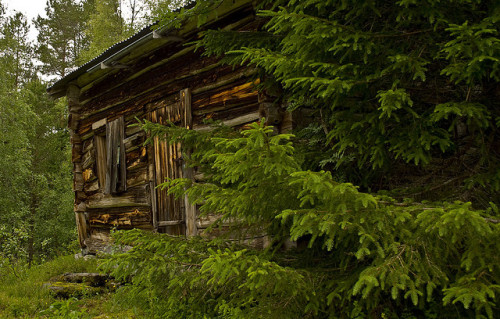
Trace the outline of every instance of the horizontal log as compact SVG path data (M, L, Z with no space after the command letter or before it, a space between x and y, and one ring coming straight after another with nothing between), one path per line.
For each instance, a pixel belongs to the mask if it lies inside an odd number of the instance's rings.
M131 66L130 69L119 70L121 72L109 72L108 69L85 74L78 79L78 85L82 87L82 91L92 89L96 86L95 82L105 82L106 76L113 75L117 81L121 80L142 69L161 60L165 57L171 56L183 48L184 43L174 42L168 41L164 39L157 39L154 41L150 41L123 57L118 62ZM217 12L213 17L207 18L205 25L211 24L214 29L225 28L247 29L246 25L251 24L255 24L252 6L250 1L244 0L245 5L240 5L241 1L232 2L228 2L233 9L226 11L219 6ZM196 39L198 34L199 28L199 24L195 21L189 23L179 30L177 36L184 38L187 43ZM232 14L231 21L227 21L222 17ZM96 91L102 91L102 87L98 87ZM254 26L249 29L253 30L258 26ZM234 23L227 25L232 22Z
M132 171L147 169L148 164L147 161L140 161L139 159L133 162L128 166L127 167L127 171L130 172L134 172Z
M89 213L89 222L91 226L104 225L113 227L126 226L135 226L141 224L151 224L151 215L149 210L143 211L136 209L131 212L123 212L118 214L100 213Z
M124 139L123 144L124 142L125 151L128 152L136 148L141 147L145 140L145 132L139 132L135 134Z
M86 129L85 134L82 135L81 140L84 141L89 139L93 137L95 133L94 131L87 130Z
M167 77L165 82L158 81L159 85L147 86L143 83L134 83L134 88L140 88L136 95L131 93L124 96L119 92L114 92L113 98L114 102L107 102L103 104L103 101L98 100L92 103L88 107L88 112L83 116L78 133L83 135L90 130L90 123L107 114L123 115L131 112L135 112L140 109L145 105L153 101L157 101L174 94L178 95L178 91L186 87L190 87L195 88L200 86L204 86L215 80L219 77L234 72L231 66L222 66L210 74L203 73L203 69L198 69L175 79Z
M113 197L109 195L104 195L102 198L89 200L87 202L87 209L104 209L108 208L129 207L147 207L150 205L146 202L146 198L141 200L134 196L127 196Z
M241 80L250 78L252 75L256 74L256 69L252 68L241 67L241 68L234 71L224 76L220 77L213 83L207 85L201 86L192 90L191 92L192 96L201 94L218 89L219 88L230 85L233 83ZM245 80L244 82L249 82Z
M185 221L183 220L174 220L172 221L159 221L158 224L159 227L168 226L172 226L185 224Z
M196 224L197 228L203 229L208 227L210 226L219 220L222 216L221 215L209 214L211 215L206 215L202 217L197 218L196 220Z
M259 112L257 111L258 112L253 112L236 118L223 121L222 120L222 124L231 127L240 125L253 122L259 120L260 118ZM213 128L209 125L194 125L194 130L201 131L209 131Z
M254 88L259 82L258 80L253 83L246 83L232 87L226 89L226 90L213 93L209 96L204 98L197 98L193 97L192 106L193 109L206 108L213 106L220 105L224 105L228 102L255 96L258 97L258 92Z
M127 124L125 130L125 135L127 136L131 136L138 133L139 132L144 132L140 126L133 126L129 124ZM140 116L139 118L141 118Z
M107 124L107 120L108 119L104 118L98 121L93 123L92 126L92 130L96 130L100 128L105 126Z
M131 55L121 61L131 67L125 70L106 73L101 71L102 75L94 76L94 80L87 79L87 83L82 89L81 101L83 103L90 98L95 98L104 92L111 90L127 82L145 75L151 74L155 70L178 59L184 61L189 60L184 57L195 52L195 46L186 47L182 44L175 43L168 45L161 43L162 47L155 51L154 47L146 46L147 50L143 49L145 54L138 54L134 51L135 57ZM248 30L253 30L257 28L255 25L255 16L249 11L238 18L235 23L224 26L225 30L237 29L244 28ZM191 35L196 37L196 32ZM108 80L112 77L112 81Z
M99 111L110 108L124 101L147 94L163 85L168 84L175 83L184 78L195 76L214 69L217 65L215 64L218 59L214 58L200 58L198 53L191 52L188 57L180 57L178 62L174 60L165 67L158 68L152 72L141 76L132 81L123 82L109 90L102 92L98 95L83 101L81 105L85 105L85 111L82 115L81 119L85 118ZM207 61L211 61L208 66L203 67ZM193 50L193 47L187 49ZM111 78L110 82L114 82ZM127 92L126 96L123 92Z
M247 98L246 101L239 100L238 102L242 101L241 105L235 106L231 105L231 104L224 106L224 108L215 112L211 112L200 116L196 114L193 118L194 125L202 125L206 120L219 121L226 121L235 118L258 111L259 111L262 116L262 112L259 108L259 104L257 101L256 96L252 96L254 97Z

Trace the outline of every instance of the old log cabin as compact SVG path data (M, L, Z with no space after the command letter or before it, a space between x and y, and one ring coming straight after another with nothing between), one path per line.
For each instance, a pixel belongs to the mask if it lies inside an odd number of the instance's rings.
M180 147L158 140L152 145L144 145L145 132L133 125L138 117L162 124L167 120L191 129L207 129L203 119L219 120L227 125L239 128L262 117L273 118L273 123L284 130L291 125L290 114L273 110L262 94L254 90L255 71L247 67L234 68L221 63L219 58L202 56L200 51L188 44L198 37L200 31L212 28L234 30L254 30L260 26L251 0L225 1L203 25L197 27L197 21L188 21L179 29L171 30L146 28L124 41L116 44L96 58L58 81L47 90L53 98L67 97L69 112L68 124L71 134L75 200L74 206L80 246L87 253L94 253L103 249L109 242L109 231L115 227L119 229L137 228L166 233L191 236L201 234L208 222L199 218L196 209L185 200L177 200L154 187L168 178L192 176L188 169L183 168Z

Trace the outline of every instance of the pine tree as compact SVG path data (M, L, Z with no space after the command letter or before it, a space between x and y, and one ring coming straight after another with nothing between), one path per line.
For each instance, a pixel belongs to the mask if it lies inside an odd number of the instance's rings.
M22 13L16 12L11 16L5 17L2 27L2 37L0 40L3 54L2 61L6 70L10 73L9 79L10 77L9 85L13 88L19 88L23 83L28 81L33 78L36 72L32 62L33 54L33 49L32 44L28 39L29 26L25 16Z
M84 1L83 3L72 0L49 0L45 9L47 18L39 16L33 21L39 33L37 39L38 43L37 54L37 58L43 63L42 70L46 76L51 75L59 77L63 77L76 67L82 51L88 49L89 41L84 31L87 25L90 14L90 10L93 6L93 1Z

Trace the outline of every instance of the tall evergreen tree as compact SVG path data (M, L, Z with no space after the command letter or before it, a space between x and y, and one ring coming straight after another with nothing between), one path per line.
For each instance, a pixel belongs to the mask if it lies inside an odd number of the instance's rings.
M20 87L25 82L31 80L36 73L32 60L33 56L33 49L32 44L28 38L29 28L30 28L26 18L22 13L16 12L12 15L5 18L2 28L2 36L0 40L1 42L3 56L2 61L10 74L10 83L11 87Z
M28 136L29 144L29 166L30 176L27 181L28 188L27 193L29 197L28 203L29 209L28 222L29 230L27 238L27 260L29 265L34 261L47 258L64 249L75 238L73 208L73 193L71 189L71 174L69 133L66 127L66 104L64 100L56 102L46 94L47 85L38 80L33 80L25 85L20 92L20 100L28 106L33 116L31 120L32 126Z
M122 14L121 1L117 0L95 0L94 8L90 16L88 25L85 31L90 41L89 48L82 54L81 61L84 62L90 60L103 52L114 44L126 38L131 33L126 30L126 26Z
M30 163L29 156L29 132L31 128L31 120L33 115L28 105L22 102L19 92L22 84L26 81L24 65L31 62L28 57L31 50L26 39L27 29L26 20L21 14L17 13L12 16L6 16L2 9L0 19L1 24L0 45L0 93L0 212L0 263L8 263L12 265L18 260L26 257L26 242L28 231L26 219L28 212L27 202L28 198L28 186L27 182L30 175L29 167Z
M46 18L39 15L33 22L38 30L38 39L37 57L42 63L42 70L45 75L51 75L63 78L66 74L77 66L81 52L88 48L89 42L88 38L85 32L90 14L90 11L93 6L93 1L57 0L48 0L46 9Z

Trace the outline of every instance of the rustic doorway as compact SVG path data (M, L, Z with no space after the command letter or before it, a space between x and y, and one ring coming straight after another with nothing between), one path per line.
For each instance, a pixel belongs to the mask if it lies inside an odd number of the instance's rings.
M159 137L155 137L153 144L153 158L154 174L152 183L156 189L152 189L153 223L158 232L174 235L196 235L196 228L194 224L195 214L195 207L189 204L186 198L175 199L174 195L169 195L166 189L157 188L157 186L168 179L183 178L192 178L192 170L186 167L182 155L180 143L170 143ZM166 124L170 123L187 128L191 128L191 98L189 89L185 89L180 92L179 100L154 110L150 114L150 119L152 123Z

